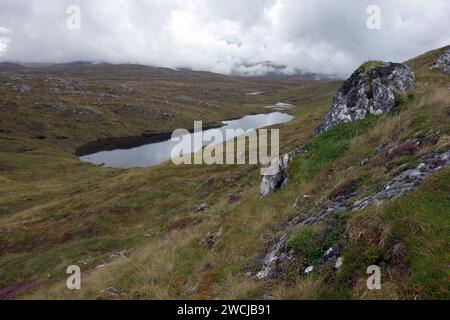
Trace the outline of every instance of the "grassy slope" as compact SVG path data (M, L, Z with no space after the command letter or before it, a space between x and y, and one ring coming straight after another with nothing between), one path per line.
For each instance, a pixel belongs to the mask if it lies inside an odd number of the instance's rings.
M43 287L27 298L96 298L102 290L111 286L121 289L125 298L328 298L413 298L448 297L447 281L448 241L441 235L448 235L448 169L437 173L421 188L404 198L377 208L370 208L356 214L343 214L334 225L338 226L324 242L346 240L344 270L338 274L323 270L309 277L299 276L296 268L286 277L265 282L257 281L246 274L249 269L257 272L256 261L287 219L299 213L289 205L299 196L311 195L302 202L301 210L305 210L327 199L339 185L355 180L359 198L372 192L396 171L412 166L420 155L428 150L449 147L449 78L436 71L430 72L425 66L431 64L438 51L409 62L418 73L417 89L391 114L369 119L363 122L341 127L308 143L308 156L297 159L291 167L291 182L286 189L265 199L258 199L259 180L258 168L250 166L216 167L175 167L169 164L147 169L133 170L111 170L80 163L50 142L39 142L39 150L18 154L12 150L28 145L18 138L2 145L1 164L6 167L0 178L8 183L2 183L0 226L9 232L0 234L2 253L0 261L3 285L19 279L44 279ZM292 88L273 92L271 97L256 97L255 105L289 98L301 106L291 110L297 119L280 127L284 151L309 140L315 127L329 106L337 84L328 84L310 88ZM109 262L108 254L124 249L130 258L109 263L102 269L84 274L82 291L68 291L64 285L64 269L67 265L91 256L89 264L81 268L88 271L101 262ZM386 141L394 146L416 136L426 142L417 154L391 160L377 158L363 165L358 164ZM365 268L372 263L383 263L383 290L373 293L365 289ZM318 244L310 238L325 225L306 232L300 229L290 242L293 248ZM221 229L223 233L212 247L200 245L199 240L207 234ZM313 261L317 255L313 247L298 251L297 264ZM210 205L210 211L195 214L192 209L204 201ZM231 193L240 195L240 201L229 203L229 197Z
M249 166L177 167L169 165L141 170L128 170L119 178L126 181L127 188L120 188L124 183L113 182L112 189L98 191L91 197L85 194L79 196L84 206L94 207L103 206L107 208L104 212L89 212L91 221L85 223L90 226L101 227L101 214L107 215L108 237L121 239L132 233L136 239L125 249L132 254L131 258L115 267L113 263L105 272L115 274L106 277L111 281L104 282L104 272L96 272L86 283L86 290L67 296L56 288L56 293L44 292L45 296L56 296L92 298L96 296L105 284L130 288L128 297L155 298L211 298L218 294L217 281L223 285L239 285L234 291L222 291L228 297L248 293L240 287L249 281L244 274L248 263L254 256L255 252L262 252L266 242L287 218L289 213L284 211L286 202L292 195L278 202L269 199L262 201L257 197L260 179L258 167ZM284 146L285 152L301 141L305 141L331 100L331 91L329 98L320 103L320 112L315 104L292 110L298 116L294 121L283 126L282 139L287 142ZM213 249L197 245L198 241L209 232L218 230L222 226L225 232ZM58 259L60 268L54 277L63 276L62 270L67 264L88 256L88 252L75 252L68 260ZM117 223L111 211L122 201L127 204L142 203L142 207L125 208ZM195 213L191 210L205 201L212 208L205 213ZM240 194L241 200L231 205L228 198L231 193ZM82 248L76 241L67 244L63 256L70 255L72 245ZM307 123L308 128L303 135L298 135L297 128ZM107 206L102 197L111 197L114 204ZM152 238L144 238L144 233L156 233ZM120 190L120 195L112 194L111 190ZM93 259L92 264L84 267L89 268L98 263ZM67 208L67 204L59 202L58 206ZM84 224L83 220L76 220L76 224ZM255 234L260 234L259 239L255 239ZM120 245L112 249L121 250ZM129 251L130 246L134 248L133 253ZM56 234L61 235L62 230Z
M450 229L449 220L449 170L445 169L436 174L422 187L401 199L356 213L345 213L326 222L321 228L326 231L330 225L336 225L331 231L342 233L334 242L340 238L345 247L343 255L345 261L343 270L337 274L327 269L319 272L309 279L300 279L293 285L285 285L282 297L293 298L305 297L342 299L347 298L369 299L376 298L404 299L421 298L449 298L448 265L449 253L448 249ZM440 49L407 62L416 70L418 80L416 89L403 99L398 109L386 116L369 118L361 122L342 126L314 139L307 144L308 155L297 159L291 169L295 181L313 181L318 189L317 198L324 200L338 190L348 187L347 194L358 189L358 194L347 201L351 202L375 191L393 173L418 165L417 159L429 150L447 150L450 145L449 134L450 96L449 91L450 78L437 71L429 72L429 67L444 50ZM382 157L377 157L365 164L360 164L361 160L373 154L374 149L386 142L394 146L413 138L420 138L425 144L417 154L400 157L392 161ZM309 265L317 253L313 250L308 250L308 245L317 249L328 238L315 236L310 227L299 229L289 242L294 249L300 239L303 246L297 262ZM366 287L366 267L374 263L382 268L382 291L369 292ZM311 281L316 284L315 290L310 291ZM345 231L338 227L345 220ZM320 234L320 230L314 230L315 234Z
M1 288L19 280L37 279L52 283L64 277L65 266L89 258L89 264L82 267L87 271L102 262L108 262L110 254L122 250L130 250L166 242L169 237L185 231L198 237L222 222L222 216L226 215L222 206L228 209L228 194L241 192L242 202L253 193L246 190L257 185L259 168L250 166L178 167L168 164L146 169L118 170L98 167L80 162L73 154L75 147L94 138L130 134L138 134L149 129L166 130L173 128L170 122L163 122L150 118L142 125L124 113L116 122L117 114L111 115L107 107L115 101L96 106L99 117L93 121L88 114L68 115L62 112L34 107L34 100L55 98L47 91L46 74L36 73L28 81L31 86L41 85L45 95L24 94L16 108L5 110L0 127L12 131L1 135L0 165L1 173L0 212ZM185 94L208 104L201 112L194 105L188 114L174 118L173 126L193 126L189 123L199 117L210 122L254 112L268 112L263 106L276 103L283 97L285 101L328 100L321 105L325 108L339 83L322 84L319 89L304 91L311 83L279 82L245 79L225 78L208 75L204 80L200 75L187 80L170 78L165 90L174 96L181 94L173 84L175 80L190 88ZM88 91L97 92L112 91L126 80L115 80L111 73L102 83L86 74L75 77L88 83ZM286 143L283 147L286 151L306 138L296 134L296 127L301 124L302 116L283 131ZM140 87L152 98L160 95L164 81L153 81L151 77L131 86ZM71 101L71 107L82 110L86 106L98 103L95 93L84 101ZM204 201L212 207L205 216L194 213L194 209ZM16 101L18 94L2 86L4 101ZM266 96L245 97L246 92L259 91L263 88L269 92ZM314 106L295 109L294 114L310 114ZM210 105L221 99L226 107L217 111ZM139 103L144 97L127 96L128 104ZM170 110L174 114L185 107L173 103ZM57 140L56 135L68 136L69 140ZM68 92L61 99L66 101L72 98ZM37 134L47 136L45 140L35 139ZM217 90L223 90L225 95L214 96ZM102 89L91 88L101 84L106 87ZM195 87L202 88L205 92L197 92ZM23 112L27 114L26 121L22 117ZM225 94L231 91L230 98ZM69 78L75 78L71 72Z

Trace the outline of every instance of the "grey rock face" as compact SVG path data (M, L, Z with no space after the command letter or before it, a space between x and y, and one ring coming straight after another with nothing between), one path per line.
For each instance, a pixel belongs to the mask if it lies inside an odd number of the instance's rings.
M271 248L268 253L267 253L263 259L262 263L263 265L261 271L256 274L256 278L262 280L267 278L271 275L272 271L276 266L277 261L279 258L279 254L280 252L283 248L285 244L287 238L286 236L282 236Z
M263 176L262 181L260 187L260 194L263 198L274 192L280 189L286 185L288 181L287 170L289 162L297 155L302 151L298 148L293 151L279 158L272 161L271 166L267 170L266 174Z
M441 169L443 167L450 166L450 150L439 154L434 154L422 158L422 162L414 169L407 170L394 177L384 185L382 189L377 193L355 202L350 209L354 211L361 210L372 204L380 203L385 201L399 198L413 190L423 183L423 181L436 171Z
M450 46L444 53L443 55L439 57L437 61L432 65L431 69L437 69L447 73L450 73Z
M407 65L395 63L386 63L378 62L373 68L369 65L365 64L355 71L349 79L345 81L342 87L335 96L331 107L319 126L316 130L316 134L320 134L333 128L342 123L351 122L363 119L370 114L378 115L391 111L395 105L395 93L399 92L403 92L411 88L415 80L415 75Z
M282 157L278 159L273 160L267 174L263 176L260 188L260 195L264 197L277 190L283 187L287 182L287 175L286 171L288 164L290 160L290 156L287 154Z

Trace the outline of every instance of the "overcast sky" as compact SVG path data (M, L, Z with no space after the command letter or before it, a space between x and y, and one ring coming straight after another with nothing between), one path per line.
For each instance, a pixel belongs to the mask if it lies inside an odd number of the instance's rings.
M450 44L450 0L444 0L107 0L0 0L0 60L32 62L63 62L79 60L138 63L170 67L183 67L227 73L237 64L269 61L314 72L347 75L363 61L370 59L401 61L435 48ZM381 10L381 29L370 30L367 26L367 8L371 5L378 5ZM80 9L81 24L79 29L73 24L75 16L67 13L68 5L77 5Z

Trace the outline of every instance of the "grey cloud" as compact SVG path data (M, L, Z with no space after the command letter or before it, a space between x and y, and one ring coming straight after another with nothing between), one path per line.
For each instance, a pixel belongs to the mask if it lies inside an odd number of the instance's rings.
M265 61L288 65L287 71L298 68L314 72L348 75L357 65L366 60L376 58L393 61L400 61L437 47L450 44L450 1L444 0L255 0L136 0L132 1L118 0L2 0L0 4L0 60L47 62L61 62L77 60L96 60L112 62L130 62L172 67L188 67L226 73L231 71L235 65ZM382 13L382 30L368 30L366 26L366 8L372 4L380 6ZM68 30L66 24L67 16L66 9L71 3L81 7L82 27L79 31Z

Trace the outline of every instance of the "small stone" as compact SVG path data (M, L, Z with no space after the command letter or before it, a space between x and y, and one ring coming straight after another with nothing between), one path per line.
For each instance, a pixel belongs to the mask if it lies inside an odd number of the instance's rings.
M271 268L267 266L264 266L262 270L256 274L255 278L259 280L267 279L271 271Z
M197 206L196 212L203 212L208 210L209 208L210 207L206 204L201 204L198 208Z
M123 252L119 252L117 253L112 254L111 253L110 258L115 259L120 259L127 258L126 254Z
M339 270L343 265L344 259L343 257L339 257L336 262L335 267L336 270Z
M314 266L309 266L304 272L304 274L308 274L314 271Z
M100 293L105 296L112 297L117 297L122 295L122 291L118 289L113 287L110 287L106 289L101 291Z
M223 228L221 227L218 231L214 232L207 233L199 242L200 245L207 245L211 247L213 247L220 236L222 236L223 232Z
M369 161L369 159L365 159L361 161L360 164L362 166L368 163Z

